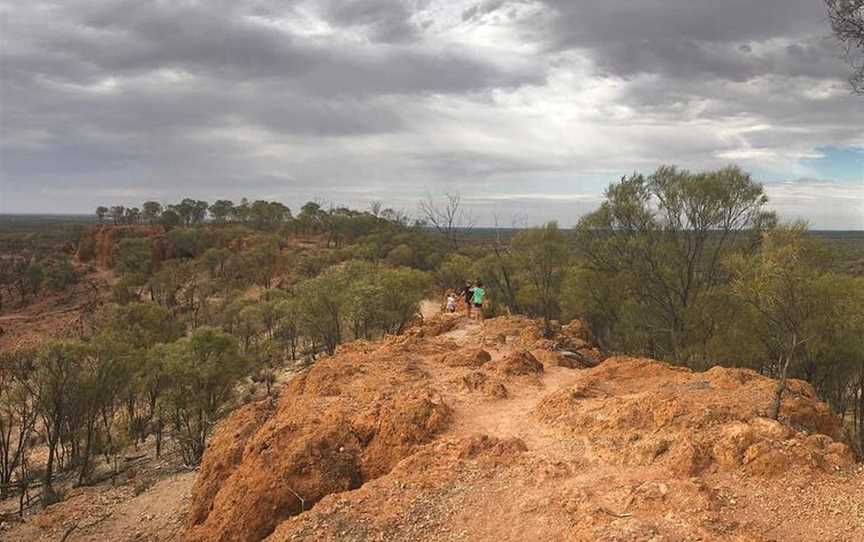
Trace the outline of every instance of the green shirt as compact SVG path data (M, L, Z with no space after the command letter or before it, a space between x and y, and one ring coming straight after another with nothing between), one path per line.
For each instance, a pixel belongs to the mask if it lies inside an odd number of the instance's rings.
M485 290L481 287L474 287L473 292L472 303L476 305L482 304L484 299L485 294Z

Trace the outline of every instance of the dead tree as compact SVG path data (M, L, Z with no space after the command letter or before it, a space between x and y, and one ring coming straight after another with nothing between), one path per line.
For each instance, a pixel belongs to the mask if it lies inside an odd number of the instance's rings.
M420 202L419 207L422 218L448 241L454 250L458 250L463 237L471 232L476 224L471 212L463 206L462 197L460 193L449 193L444 196L444 203L439 203L431 194L427 194L425 199Z

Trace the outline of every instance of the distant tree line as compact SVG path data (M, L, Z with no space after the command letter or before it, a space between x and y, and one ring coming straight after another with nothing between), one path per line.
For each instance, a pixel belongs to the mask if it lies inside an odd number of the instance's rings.
M141 207L101 206L97 207L95 214L99 223L112 223L116 225L145 224L153 225L160 224L169 229L178 226L194 226L204 223L209 217L212 222L218 224L234 223L254 226L258 229L276 229L292 217L289 208L278 202L259 200L250 203L245 197L237 206L230 200L219 200L210 205L205 201L184 198L181 202L164 206L160 203L155 201L144 202Z
M320 203L311 201L303 205L295 218L290 209L280 202L259 200L251 202L244 197L238 205L229 200L218 200L211 204L204 201L187 198L178 203L164 206L159 202L147 201L141 207L107 206L98 206L95 215L100 224L127 225L160 225L169 230L179 227L192 227L208 224L246 226L257 230L299 235L325 235L328 246L340 247L344 243L366 235L383 226L408 227L410 220L409 216L403 212L384 207L379 203L373 203L368 211L360 211L341 206L331 206L325 209ZM455 224L451 221L447 231L451 231ZM448 238L452 241L452 234Z

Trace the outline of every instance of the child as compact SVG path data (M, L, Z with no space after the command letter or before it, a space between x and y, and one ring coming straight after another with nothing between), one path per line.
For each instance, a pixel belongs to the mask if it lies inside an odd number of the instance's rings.
M447 312L452 313L456 312L457 303L457 299L455 294L451 290L448 294L446 305Z

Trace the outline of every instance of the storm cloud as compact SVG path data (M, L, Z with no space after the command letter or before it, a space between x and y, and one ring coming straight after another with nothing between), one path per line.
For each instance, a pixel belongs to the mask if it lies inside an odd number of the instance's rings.
M842 52L831 37L820 0L662 0L593 2L588 0L375 0L227 1L68 0L20 2L0 1L2 80L0 92L0 212L88 212L98 204L137 204L146 199L268 197L295 206L310 198L360 206L377 199L413 212L418 197L427 192L461 191L484 218L525 213L528 222L557 219L568 225L598 201L604 185L626 173L672 163L699 170L737 162L768 184L783 214L812 219L816 227L864 227L861 205L852 197L864 182L864 160L828 168L833 149L864 148L864 100L850 95ZM809 212L813 202L801 195L824 185L822 204L839 212Z

